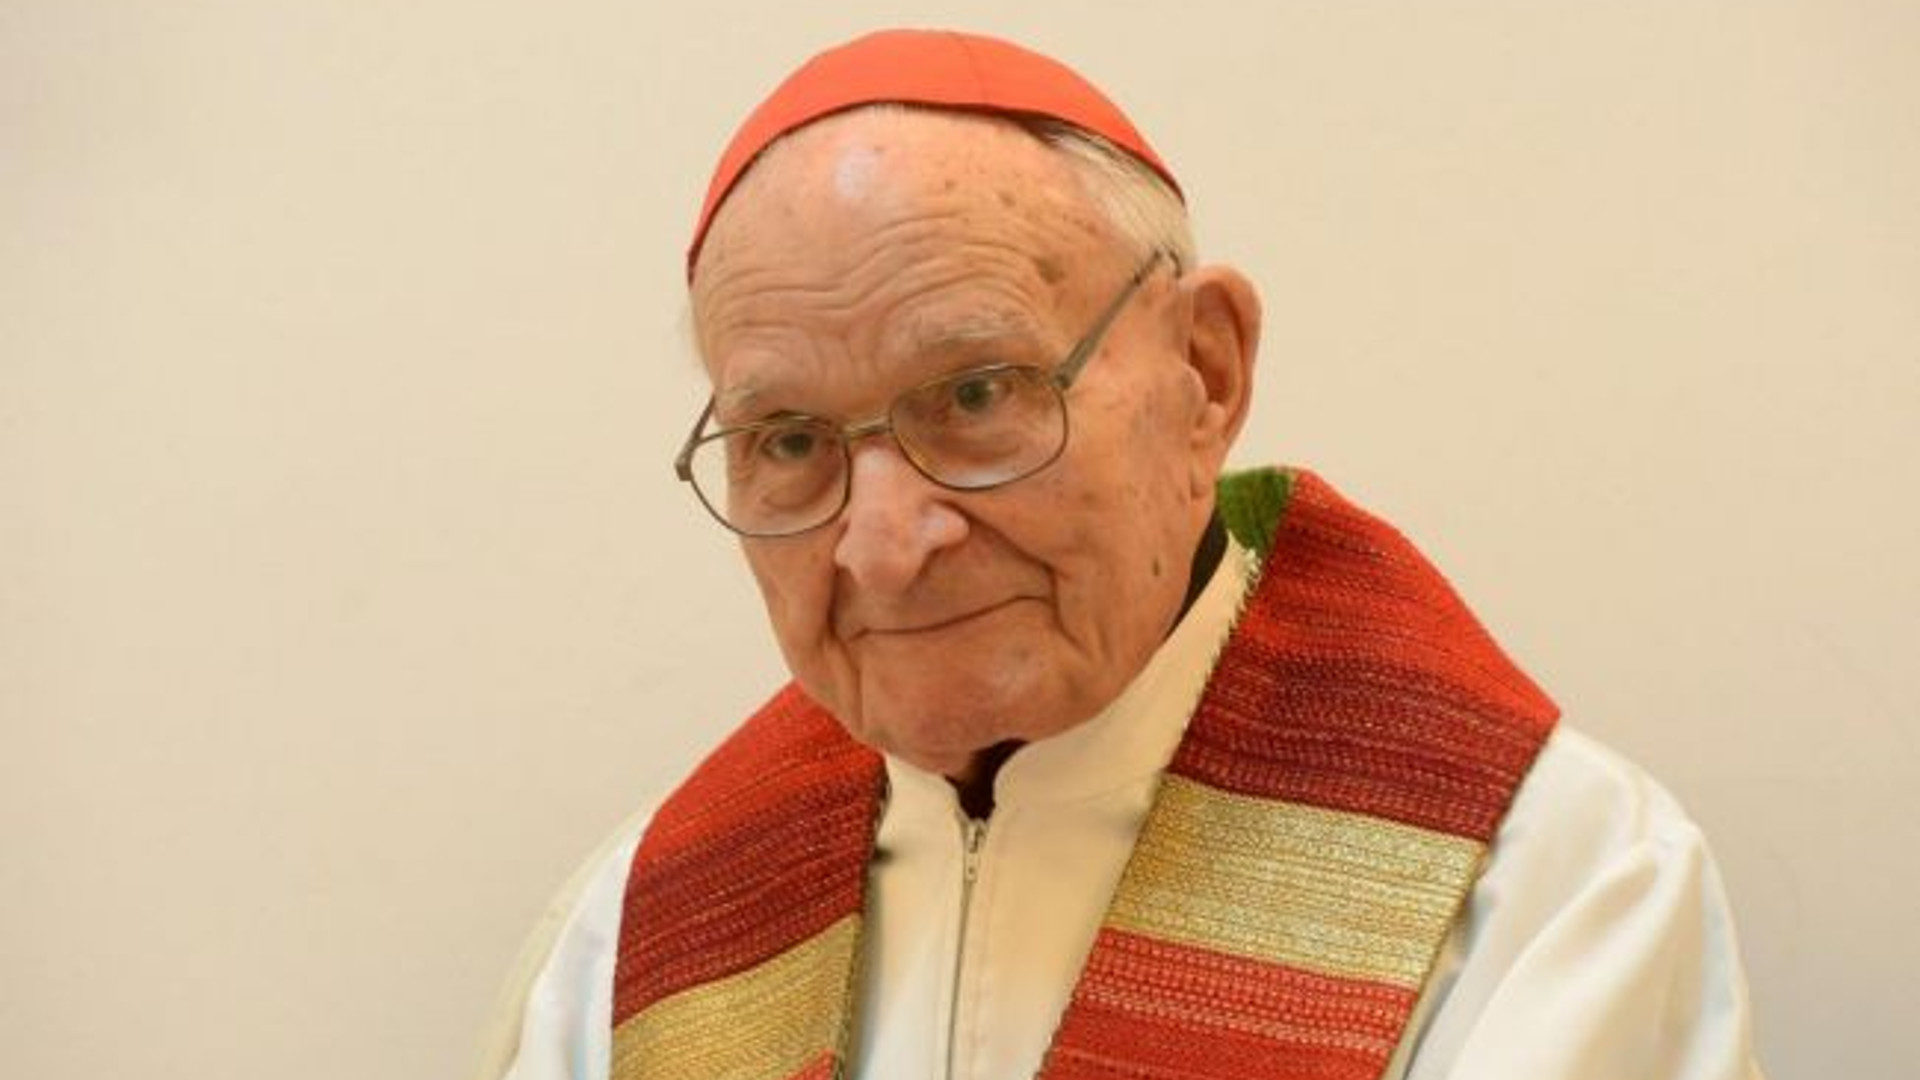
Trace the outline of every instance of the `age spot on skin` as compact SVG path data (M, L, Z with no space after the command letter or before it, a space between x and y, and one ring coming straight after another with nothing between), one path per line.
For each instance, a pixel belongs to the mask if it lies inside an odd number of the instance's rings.
M1080 214L1075 214L1069 218L1069 222L1079 230L1089 236L1097 238L1105 236L1107 226L1104 222L1091 216Z
M1066 271L1056 259L1038 255L1034 260L1036 270L1044 282L1051 287L1060 284L1066 277Z

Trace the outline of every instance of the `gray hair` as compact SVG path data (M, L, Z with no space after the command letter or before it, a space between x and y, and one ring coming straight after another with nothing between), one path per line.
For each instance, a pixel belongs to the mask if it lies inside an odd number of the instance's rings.
M1177 273L1197 266L1197 255L1188 212L1182 199L1155 170L1103 137L1054 118L1018 118L1017 124L1066 158L1089 196L1102 210L1113 228L1143 258L1156 249L1171 256Z

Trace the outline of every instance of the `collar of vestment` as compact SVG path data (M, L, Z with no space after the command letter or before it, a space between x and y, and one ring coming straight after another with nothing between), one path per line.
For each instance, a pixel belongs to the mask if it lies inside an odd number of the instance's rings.
M1309 472L1266 469L1222 478L1218 506L1234 538L1254 552L1262 567L1179 741L1041 1069L1041 1080L1270 1077L1376 1078L1390 1059L1443 941L1478 873L1493 834L1558 714L1553 705L1501 652L1437 573L1396 531L1347 503ZM868 867L888 784L883 761L792 685L755 712L660 808L635 852L627 883L614 978L612 1078L816 1080L842 1076L852 1039Z

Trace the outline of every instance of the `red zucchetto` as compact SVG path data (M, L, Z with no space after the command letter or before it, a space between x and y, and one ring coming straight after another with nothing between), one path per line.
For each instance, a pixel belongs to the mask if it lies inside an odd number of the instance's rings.
M968 111L1051 118L1100 136L1152 167L1178 194L1180 187L1167 167L1120 109L1083 77L1058 61L996 38L951 31L887 30L869 34L815 56L781 83L746 119L723 152L711 181L687 254L688 281L714 214L756 157L779 137L823 117L861 105L891 102Z

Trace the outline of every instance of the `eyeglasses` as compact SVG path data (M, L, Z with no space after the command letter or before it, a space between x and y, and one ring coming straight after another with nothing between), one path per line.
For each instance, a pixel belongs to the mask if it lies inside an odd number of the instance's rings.
M711 397L674 460L674 468L716 520L737 533L752 537L789 537L823 526L836 519L851 498L851 442L871 435L889 433L911 465L931 482L954 491L980 491L1012 483L1045 469L1062 454L1069 434L1065 394L1086 366L1126 303L1166 255L1157 250L1136 270L1065 359L1050 369L1014 364L996 364L958 371L901 392L882 415L844 425L807 415L786 415L703 434L715 408Z

